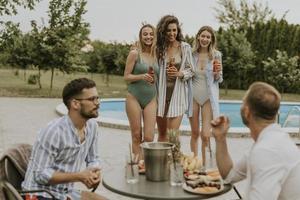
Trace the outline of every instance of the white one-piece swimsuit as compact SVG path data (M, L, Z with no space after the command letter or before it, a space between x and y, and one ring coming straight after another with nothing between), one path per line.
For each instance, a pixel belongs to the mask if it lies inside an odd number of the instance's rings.
M205 70L201 70L198 68L197 67L195 74L193 78L193 97L196 102L201 106L203 106L206 101L209 100L208 90L207 83L207 79L205 74Z

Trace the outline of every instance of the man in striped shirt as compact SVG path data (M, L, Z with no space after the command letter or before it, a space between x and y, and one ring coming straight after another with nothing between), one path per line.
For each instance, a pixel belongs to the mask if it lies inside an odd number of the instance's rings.
M38 136L37 140L34 144L31 156L26 173L24 182L22 184L23 190L31 190L44 189L48 190L58 199L64 200L69 199L75 200L82 198L79 190L74 189L74 182L82 182L88 188L96 188L100 182L100 161L98 153L98 137L97 122L93 118L98 117L99 99L98 93L94 81L84 78L80 78L72 81L65 86L63 90L63 101L68 109L68 114L60 118L54 120L49 123L46 128L41 130ZM50 199L50 196L46 193L42 192L37 194L39 200ZM82 165L85 161L87 167L82 170Z

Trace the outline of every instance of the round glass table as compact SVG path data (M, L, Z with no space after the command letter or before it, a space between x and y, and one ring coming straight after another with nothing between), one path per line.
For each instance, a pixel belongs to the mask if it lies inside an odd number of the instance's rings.
M206 199L215 196L219 196L231 190L233 185L224 185L224 189L220 193L214 194L194 194L184 191L181 186L171 186L169 181L159 182L148 181L145 175L139 175L139 182L132 184L126 182L125 175L125 167L116 167L106 171L103 175L103 186L112 191L113 192L126 196L131 197L145 199L176 200Z

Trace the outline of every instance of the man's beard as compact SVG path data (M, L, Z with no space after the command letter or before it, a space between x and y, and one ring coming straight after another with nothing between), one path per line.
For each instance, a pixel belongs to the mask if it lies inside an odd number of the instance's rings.
M98 109L100 108L97 108L93 110L89 112L88 112L83 109L80 110L80 114L83 118L88 119L93 118L97 118L99 114L98 113Z
M245 115L243 108L242 107L240 112L243 123L247 126L248 126L249 122L246 118Z

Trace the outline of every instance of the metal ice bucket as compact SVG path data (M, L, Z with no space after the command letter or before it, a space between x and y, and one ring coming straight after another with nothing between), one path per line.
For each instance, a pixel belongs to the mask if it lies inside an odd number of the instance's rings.
M170 174L170 166L172 155L171 149L173 145L172 143L162 142L145 142L140 145L142 147L144 155L145 167L145 172L147 180L154 181L165 181L169 180Z

